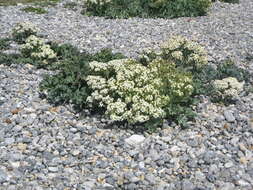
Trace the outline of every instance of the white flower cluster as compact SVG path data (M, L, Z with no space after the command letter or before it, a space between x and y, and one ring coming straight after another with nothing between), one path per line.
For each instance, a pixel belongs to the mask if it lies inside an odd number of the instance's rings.
M113 0L85 0L83 1L87 4L103 5L104 5L109 3Z
M192 90L192 88L188 85L188 77L184 78L182 82L170 87L166 86L168 81L164 82L163 78L169 78L174 73L164 73L164 76L159 75L159 61L152 63L147 67L142 65L135 60L127 59L123 59L119 60L114 60L107 63L91 62L90 67L95 74L87 76L87 83L94 92L87 99L87 101L91 106L95 104L106 109L106 113L110 118L110 119L119 121L126 120L130 123L144 122L153 119L163 119L166 115L164 108L170 103L171 99L170 94L165 92L167 91L162 88L171 88L174 92L178 92L183 89L183 91ZM113 72L113 76L107 74ZM172 79L172 83L176 81ZM170 68L171 65L167 64ZM186 86L184 82L187 82Z
M202 47L195 42L189 40L183 37L179 36L174 36L160 46L165 57L169 57L173 59L173 61L178 62L182 62L182 64L195 66L200 66L204 64L207 64L207 54L203 47Z
M14 38L19 38L17 37L23 38L21 37L25 38L31 35L35 35L38 31L38 30L32 23L26 22L21 22L23 23L19 23L13 28L12 33L12 34Z
M215 80L213 83L214 88L218 90L219 91L221 96L226 97L238 97L239 93L243 91L244 82L239 82L236 78L232 77L228 77L221 80Z
M117 60L111 61L107 63L102 63L94 62L90 63L90 67L96 72L111 71L115 71L115 76L109 78L93 75L87 77L87 83L94 91L88 99L86 100L91 103L95 103L100 102L99 105L106 108L106 114L109 115L112 120L120 120L118 121L126 120L131 123L144 122L153 118L162 118L166 115L162 107L166 105L169 101L169 97L161 94L156 86L159 85L160 81L156 79L154 74L152 74L151 70L144 66L134 61L134 60L125 59L123 60Z
M45 44L44 40L40 38L33 35L29 36L31 37L28 37L24 44L21 47L21 51L23 52L27 52L25 53L30 54L30 56L34 58L43 60L52 59L56 58L56 56L55 52L51 49L49 45Z

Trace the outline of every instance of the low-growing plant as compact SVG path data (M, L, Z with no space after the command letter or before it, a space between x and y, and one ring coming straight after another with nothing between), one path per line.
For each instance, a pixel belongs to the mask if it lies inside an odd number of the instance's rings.
M75 104L77 108L81 109L87 107L94 111L101 111L107 115L112 120L121 122L126 121L132 124L140 124L150 129L162 123L162 119L169 119L174 121L182 126L186 126L187 121L194 119L196 114L193 109L193 106L196 102L198 95L203 95L210 96L212 101L230 103L239 95L243 87L250 79L249 73L241 68L239 68L231 61L227 61L216 66L208 65L206 57L206 52L196 43L180 37L174 37L162 45L160 50L156 51L147 51L142 55L140 59L129 59L121 54L113 54L111 50L107 49L101 51L95 54L90 54L86 52L81 52L74 46L67 44L60 45L55 43L49 43L50 47L57 55L56 63L58 71L57 74L45 77L40 86L41 91L45 94L50 102L55 104L70 103Z
M29 6L22 9L24 12L30 13L43 14L47 13L47 12L44 8L38 7Z
M34 4L43 6L54 5L61 0L0 0L0 6L14 6L21 3L24 4L29 4L34 3Z
M104 16L110 18L118 18L141 17L152 17L171 18L187 16L201 16L206 14L211 4L211 0L175 0L171 1L165 0L85 0L86 10L82 12L87 15L100 16Z
M222 101L226 103L235 100L239 97L239 94L243 91L244 87L244 82L238 82L238 80L236 78L232 77L228 77L221 80L214 80L213 83L214 90L212 94L212 99L218 101Z
M16 25L12 30L12 34L13 40L14 40L19 43L24 43L27 38L31 35L36 35L38 31L38 29L31 23L27 22L23 22L21 23L17 23Z
M76 10L76 7L79 5L77 3L73 2L69 2L64 4L64 8L71 9L72 10Z
M41 64L37 66L42 67L46 67L46 65L51 63L56 60L56 54L50 47L50 45L46 44L45 43L43 39L35 36L33 34L26 39L25 44L24 43L21 47L21 52L24 56L28 58L29 57L40 62Z
M5 50L9 48L10 44L10 38L0 38L0 50Z
M160 50L156 51L152 50L145 50L140 57L140 61L145 65L146 65L151 61L159 57L160 58L164 60L169 60L173 61L176 65L176 66L181 68L182 69L194 72L198 70L208 63L207 58L207 53L202 46L195 42L187 39L181 36L174 36L170 38L165 42L160 45Z
M239 0L219 0L226 3L239 3Z
M186 100L191 94L193 90L192 83L192 79L189 73L186 73L177 69L175 64L161 59L154 59L147 67L134 60L125 59L121 60L115 60L107 63L91 62L90 65L92 71L92 75L87 76L87 82L92 91L91 95L86 99L93 106L105 108L105 112L112 120L119 121L126 121L133 124L161 120L164 118L174 116L174 105L179 105L188 101Z
M25 58L20 54L11 54L1 53L0 51L0 64L6 65L9 66L13 64L35 64L33 59L29 58Z
M51 103L58 104L71 103L76 105L75 107L79 109L83 108L86 104L86 99L90 93L90 91L87 85L86 78L89 73L89 68L88 63L91 61L109 61L115 59L122 58L126 58L122 54L118 53L113 54L110 49L104 49L99 52L94 54L90 54L86 52L81 52L75 47L69 44L65 44L59 45L55 43L51 43L51 48L56 52L57 56L57 63L59 64L54 65L54 69L58 69L60 71L56 74L51 76L49 75L41 82L40 87L41 91L46 92L47 98Z

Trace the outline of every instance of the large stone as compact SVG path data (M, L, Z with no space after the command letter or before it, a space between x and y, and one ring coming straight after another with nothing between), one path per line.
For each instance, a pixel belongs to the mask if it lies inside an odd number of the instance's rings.
M141 135L133 135L129 137L130 138L125 139L125 142L130 145L134 146L138 145L144 141L145 139L145 137Z

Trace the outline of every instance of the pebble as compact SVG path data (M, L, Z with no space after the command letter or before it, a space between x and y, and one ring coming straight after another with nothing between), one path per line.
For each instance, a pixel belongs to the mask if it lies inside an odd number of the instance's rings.
M232 112L228 110L226 110L225 112L224 110L224 115L227 121L230 122L234 122L236 120Z
M135 146L141 144L145 139L146 138L142 135L134 135L130 136L130 137L125 139L125 142L130 145Z

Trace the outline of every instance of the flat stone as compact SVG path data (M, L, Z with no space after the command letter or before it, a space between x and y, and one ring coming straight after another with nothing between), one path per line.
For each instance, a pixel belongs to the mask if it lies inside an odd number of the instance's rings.
M194 183L192 183L188 180L184 180L182 183L182 190L194 190L195 186L192 184Z
M129 137L130 138L125 139L125 142L130 145L134 146L138 145L144 141L145 139L145 137L141 135L133 135Z
M226 110L225 112L224 110L224 115L226 120L229 122L234 122L236 120L232 112L228 110Z
M78 150L74 150L70 153L74 156L76 156L80 154L80 151Z
M0 183L2 183L8 180L8 177L6 173L1 169L0 170Z
M219 190L234 190L235 188L234 184L230 183L226 183L220 187Z
M224 166L227 168L229 168L233 166L234 165L233 162L227 162Z
M58 172L59 168L58 170L58 167L48 167L48 170L51 172Z
M14 143L15 141L15 139L13 138L5 138L5 144L9 145Z

